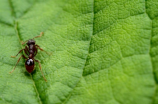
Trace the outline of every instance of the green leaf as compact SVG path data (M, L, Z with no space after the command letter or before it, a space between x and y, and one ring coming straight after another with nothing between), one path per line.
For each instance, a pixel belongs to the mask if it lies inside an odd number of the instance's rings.
M52 104L56 103L73 104L158 104L158 89L157 85L158 81L158 14L158 0L0 0L0 80L0 104ZM23 52L15 58L10 58L18 53L18 51L25 47L25 45L21 45L21 41L25 41L39 35L41 31L44 32L44 36L35 39L36 43L43 49L52 54L49 55L39 50L35 59L38 59L41 63L43 73L48 81L45 82L37 62L34 73L28 74L25 68L25 59L22 58L16 67L15 71L10 74L19 58L25 52Z

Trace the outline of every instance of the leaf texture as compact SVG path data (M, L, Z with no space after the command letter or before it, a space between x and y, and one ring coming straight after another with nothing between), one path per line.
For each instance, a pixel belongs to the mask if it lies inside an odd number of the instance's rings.
M158 89L157 85L158 77L158 56L157 40L158 22L158 1L156 0L0 0L0 80L0 104L158 104ZM51 55L47 55L46 53L39 50L35 59L38 59L41 63L43 72L48 82L45 82L42 76L38 63L36 65L34 73L30 74L27 73L24 66L25 60L23 59L19 62L14 72L10 74L9 73L14 67L18 59L24 52L14 58L9 57L15 55L26 45L21 45L21 41L26 41L40 34L40 32L44 32L44 36L35 39L36 43L47 52L51 53Z

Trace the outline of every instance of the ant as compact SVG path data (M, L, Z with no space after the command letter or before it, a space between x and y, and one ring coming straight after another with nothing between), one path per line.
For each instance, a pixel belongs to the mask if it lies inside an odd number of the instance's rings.
M41 49L39 50L44 51L39 45L35 44L35 42L34 38L36 38L40 37L45 33L41 32L39 36L37 36L32 39L26 41L21 43L22 45L26 43L28 45L24 47L26 48L20 50L16 56L10 56L14 58L20 53L24 50L25 54L29 57L27 58L26 56L22 55L20 56L14 68L10 73L12 73L15 69L17 65L21 58L22 57L26 59L25 64L26 70L29 72L27 73L32 73L34 69L34 65L36 65L34 63L35 61L39 63L39 66L42 74L45 81L47 82L46 78L45 78L43 73L42 70L40 61L39 61L34 58L36 55L38 50L36 49ZM45 52L47 53L46 50Z

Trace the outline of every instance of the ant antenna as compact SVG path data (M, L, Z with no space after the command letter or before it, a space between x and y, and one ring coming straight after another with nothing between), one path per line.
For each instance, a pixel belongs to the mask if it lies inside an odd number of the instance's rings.
M26 43L27 42L29 41L27 40L23 42L22 40L21 43L22 45Z
M41 37L44 33L45 32L41 32L40 35L37 36L32 39L36 38Z
M33 39L36 38L41 37L44 33L45 32L41 32L40 35L34 37ZM23 42L22 40L21 43L22 45L26 43L27 42L29 41L27 40Z

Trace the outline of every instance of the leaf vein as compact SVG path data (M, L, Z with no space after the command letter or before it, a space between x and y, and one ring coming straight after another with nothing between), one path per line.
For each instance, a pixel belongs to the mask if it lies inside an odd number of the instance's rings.
M151 20L152 25L151 30L150 44L149 49L149 54L151 61L152 66L153 76L154 78L152 79L155 79L155 84L156 86L158 82L157 83L156 73L155 73L152 59L151 51L152 45L153 31L153 20L149 15L148 11L147 10L147 1L145 1L145 11L148 16ZM155 94L154 92L152 100L151 104L153 104L155 101L156 92L157 86L155 88L155 92L154 90Z
M82 76L78 82L69 94L67 98L64 100L62 104L66 104L69 99L70 99L73 92L75 88L76 88L80 81L83 76L83 70L85 69L86 63L88 59L88 56L90 53L91 40L92 36L94 33L94 18L95 20L94 15L95 14L94 11L95 0L93 0L93 9L92 7L93 11L92 9L93 18L92 27L92 31L89 41L89 46L87 55L84 66L82 72Z

